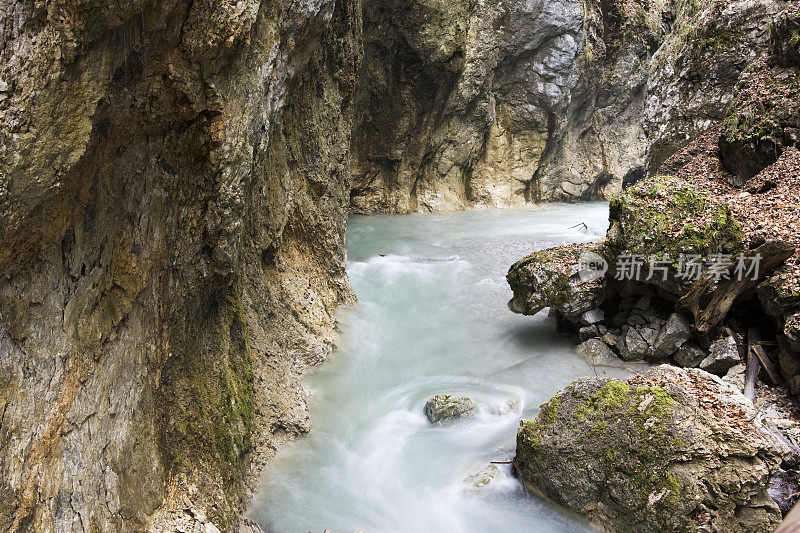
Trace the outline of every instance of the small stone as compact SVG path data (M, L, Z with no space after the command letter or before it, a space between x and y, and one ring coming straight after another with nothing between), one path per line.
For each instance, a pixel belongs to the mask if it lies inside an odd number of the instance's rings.
M668 319L659 333L653 347L653 358L658 359L665 359L673 354L691 338L691 331L688 322L679 314L673 313Z
M602 336L600 340L609 346L616 346L617 344L616 338L613 334L609 333L607 333Z
M650 346L649 351L651 351L659 333L659 330L647 326L639 328L639 333L645 341Z
M735 339L730 336L713 342L710 348L710 355L700 363L700 368L714 374L723 375L732 367L741 362L739 355Z
M221 533L219 529L213 524L207 521L204 525L204 533Z
M650 346L643 338L637 329L633 328L629 328L624 334L620 343L618 340L618 346L620 350L620 355L623 360L628 361L637 361L642 360L650 353Z
M675 362L680 366L686 368L693 368L699 366L702 361L708 356L708 353L696 346L692 345L683 345L674 355Z
M591 365L598 366L607 365L619 360L614 352L610 350L606 344L597 339L590 339L580 344L576 349L577 354Z
M483 487L491 483L497 476L500 470L498 466L493 464L486 468L466 478L465 482L477 488Z
M746 368L744 364L739 363L730 368L727 373L722 379L726 382L736 387L737 389L742 390L744 389L745 378L745 374Z
M579 338L581 341L585 341L589 339L596 338L600 336L600 331L596 325L591 325L580 328L579 333Z
M477 405L471 398L451 395L437 395L427 401L425 407L425 414L431 423L436 424L445 421L459 419L477 414Z
M600 309L592 309L582 314L580 318L580 323L584 326L588 326L599 323L603 321L605 317L604 311Z

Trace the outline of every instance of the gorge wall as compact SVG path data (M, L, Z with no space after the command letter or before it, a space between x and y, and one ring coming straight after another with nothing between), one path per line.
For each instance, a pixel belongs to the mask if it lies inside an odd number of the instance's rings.
M621 2L534 1L346 0L124 0L111 5L94 0L11 0L0 5L0 353L0 531L107 531L167 529L176 509L199 508L222 530L234 526L253 479L281 442L309 430L300 375L307 366L322 361L333 345L335 307L355 299L346 280L344 241L347 212L406 212L595 198L636 179L724 115L740 70L766 48L766 22L785 4L777 0Z
M624 181L635 181L716 120L721 120L741 70L766 49L765 23L780 9L780 1L661 0L656 2L507 0L442 2L437 0L375 2L365 13L365 56L357 90L352 207L359 212L404 212L458 209L473 206L507 206L539 201L570 201L600 198L620 190Z
M249 482L282 439L308 430L305 397L296 378L306 365L320 361L331 348L335 306L353 299L345 274L343 246L349 188L349 139L356 68L360 59L360 6L358 0L333 2L133 0L114 3L66 0L57 2L14 1L1 6L0 87L0 531L114 531L169 530L170 509L200 508L223 530L237 521Z

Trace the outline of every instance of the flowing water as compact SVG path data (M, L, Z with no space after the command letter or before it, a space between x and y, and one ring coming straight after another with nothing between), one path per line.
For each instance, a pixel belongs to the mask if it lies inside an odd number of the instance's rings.
M511 293L504 277L510 265L532 251L566 243L600 240L607 226L607 203L570 205L555 204L536 209L468 212L442 215L352 216L348 229L349 276L360 303L337 314L341 324L340 346L329 361L307 377L313 426L310 435L286 446L267 468L249 515L268 531L279 533L320 533L327 528L339 533L364 530L368 533L500 532L570 532L587 530L580 520L531 494L512 476L510 465L498 465L495 479L480 488L467 478L490 467L489 462L512 459L519 419L536 417L538 406L575 378L597 374L624 375L623 369L592 369L575 354L573 339L558 335L544 312L532 318L513 314L505 307ZM478 417L432 427L422 409L429 396L442 393L468 394L482 405ZM584 221L589 229L571 228Z

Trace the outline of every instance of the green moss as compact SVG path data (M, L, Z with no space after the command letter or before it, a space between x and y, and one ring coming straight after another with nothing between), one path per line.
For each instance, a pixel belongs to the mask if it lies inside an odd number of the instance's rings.
M190 480L195 476L217 478L224 492L212 498L227 504L224 493L242 493L251 445L251 436L254 412L254 379L248 329L244 313L240 285L234 284L226 287L209 289L195 298L177 302L170 320L169 335L171 355L164 365L159 393L159 407L163 423L161 449L169 476L186 475ZM215 505L210 517L224 529L237 518L237 510L225 505Z
M560 405L560 399L556 396L546 403L540 406L540 412L537 418L542 424L548 425L555 422Z
M668 435L667 426L675 401L665 389L655 386L632 386L620 381L611 381L578 407L574 413L577 419L590 426L589 434L603 447L601 454L609 477L613 471L626 477L644 503L653 495L659 498L655 505L655 519L667 524L670 518L668 514L685 490L677 478L668 473L661 471L664 465L663 456L682 444ZM610 421L616 431L622 423L626 429L623 433L611 433Z
M575 415L581 423L599 411L608 412L619 409L627 400L630 392L630 388L626 383L619 381L611 381L600 389L591 399L585 402L575 410Z
M618 256L626 254L640 254L644 256L662 256L666 254L675 262L681 254L697 254L705 257L719 253L735 253L741 250L743 237L742 227L733 218L727 205L712 199L708 194L682 179L668 176L659 176L642 181L611 201L610 207L612 226L602 252L613 262Z

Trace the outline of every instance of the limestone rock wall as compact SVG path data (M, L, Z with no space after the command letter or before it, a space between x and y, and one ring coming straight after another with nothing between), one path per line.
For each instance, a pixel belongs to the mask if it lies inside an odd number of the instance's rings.
M573 200L595 198L619 189L626 175L640 173L647 147L641 121L651 52L663 32L659 17L652 31L640 31L647 25L644 8L627 14L615 2L541 1L462 2L444 12L437 1L419 1L376 5L365 20L365 61L359 82L356 124L353 146L355 160L352 205L355 210L397 212L456 209L477 205L506 206L541 200Z
M670 155L722 118L743 67L769 49L767 23L787 4L781 0L667 0L656 2L506 0L442 3L437 0L415 0L411 2L367 2L365 13L365 59L357 90L352 207L357 212L399 212L449 210L477 206L506 206L538 201L569 201L606 197L657 168Z
M168 509L188 505L200 508L223 530L237 519L249 480L282 440L308 430L305 398L296 376L308 364L321 360L332 347L333 307L353 298L345 276L343 247L350 178L349 143L355 76L360 57L361 14L358 0L332 2L136 0L108 3L89 0L11 1L0 4L0 298L0 531L130 531L163 527Z
M776 15L791 4L780 0L738 0L731 2L686 1L677 3L673 13L672 31L654 56L647 84L647 100L644 110L643 125L648 137L647 172L653 175L667 158L725 118L727 109L742 73L754 60L768 55L771 47L768 29Z

